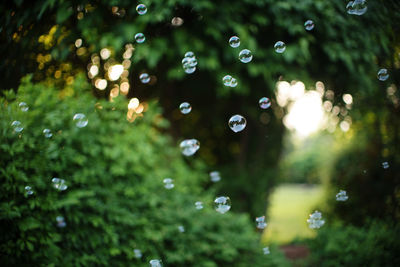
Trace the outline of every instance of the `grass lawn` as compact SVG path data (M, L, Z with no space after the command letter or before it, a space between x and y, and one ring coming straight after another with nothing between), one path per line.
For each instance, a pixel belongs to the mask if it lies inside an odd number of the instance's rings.
M288 184L283 184L278 186L272 195L267 220L268 225L262 236L262 241L265 243L272 243L284 244L288 243L297 237L311 237L315 235L315 230L309 229L306 221L315 206L323 197L323 191L322 186L318 185Z

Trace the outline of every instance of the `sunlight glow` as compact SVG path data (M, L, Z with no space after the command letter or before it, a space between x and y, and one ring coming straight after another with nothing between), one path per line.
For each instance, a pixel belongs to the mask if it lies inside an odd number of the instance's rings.
M108 76L111 81L114 81L120 78L121 74L123 73L124 69L123 65L119 64L111 66L108 70Z

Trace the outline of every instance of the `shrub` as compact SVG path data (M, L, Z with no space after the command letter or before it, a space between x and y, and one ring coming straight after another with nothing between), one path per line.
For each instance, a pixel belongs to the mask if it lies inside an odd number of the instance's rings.
M262 255L254 229L246 216L229 212L222 216L209 207L214 196L212 191L202 191L202 185L208 178L204 165L194 158L184 159L169 137L160 133L169 125L160 115L160 111L155 103L150 103L145 115L130 123L126 119L126 102L121 96L110 102L97 100L86 92L88 87L83 77L78 78L71 87L60 91L43 84L32 84L29 78L24 79L17 94L9 90L1 100L1 142L0 151L1 166L0 207L0 260L3 266L39 265L54 266L147 266L150 259L159 258L168 266L264 266L275 265L283 260L280 254L266 256ZM75 113L85 113L89 124L83 128L76 127L72 119ZM68 187L64 192L54 189L51 181L54 176L65 180ZM175 189L164 189L162 179L171 176L175 182ZM14 132L10 122L19 120L24 129L21 133ZM56 216L65 217L66 227L57 227ZM204 210L195 210L194 202L199 200L205 203ZM144 255L140 260L134 257L134 248L140 249ZM29 110L23 113L18 105L22 101L29 105ZM43 128L51 129L52 138L44 138ZM28 195L25 191L25 186L30 186L35 193ZM181 234L177 228L184 225L185 232Z

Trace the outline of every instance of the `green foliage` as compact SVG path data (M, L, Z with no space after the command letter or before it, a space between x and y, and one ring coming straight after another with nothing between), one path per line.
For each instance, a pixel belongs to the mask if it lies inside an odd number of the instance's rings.
M210 206L215 195L212 190L204 191L202 187L208 176L203 163L190 157L188 165L169 136L162 133L169 124L160 115L158 105L152 102L143 116L130 123L126 120L127 102L121 97L115 98L113 102L97 101L88 93L89 85L79 76L73 86L72 95L41 84L32 84L29 78L24 79L16 94L11 91L6 92L0 103L1 119L0 149L1 175L0 198L0 262L5 266L148 266L148 261L153 258L161 258L166 266L282 266L284 260L276 248L270 256L263 255L253 226L245 215L235 214L235 199L233 203L233 211L223 215L219 214ZM86 113L89 123L85 128L77 128L72 119L75 113ZM52 177L64 178L68 186L67 191L57 191L51 184ZM173 177L176 187L166 191L161 180L166 177ZM19 120L24 128L21 133L16 133L10 125L13 120ZM57 228L56 216L63 216L67 224L65 228ZM17 104L23 100L30 106L27 112L21 111ZM200 200L206 204L204 210L195 210L194 202ZM143 252L143 259L135 259L133 251L136 247ZM53 132L52 138L45 138L42 132L45 127ZM32 187L34 194L29 196L24 189L28 185ZM178 231L179 224L185 227L184 234Z
M392 223L383 223L379 221L375 221L366 225L361 228L350 226L324 227L318 230L318 234L316 238L309 241L309 245L312 252L310 261L308 266L321 266L325 267L342 266L400 266L400 243L399 239L400 231L400 226Z

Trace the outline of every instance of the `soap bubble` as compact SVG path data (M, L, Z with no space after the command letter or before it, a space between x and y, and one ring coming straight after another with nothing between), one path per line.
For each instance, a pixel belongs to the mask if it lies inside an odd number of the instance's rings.
M142 83L145 84L149 83L150 79L150 78L149 74L145 73L141 73L143 74L140 74L139 78Z
M304 24L305 29L308 31L309 31L313 30L315 25L314 26L314 22L311 20L307 20Z
M210 177L210 180L215 183L215 182L219 182L221 180L220 173L217 171L213 171L209 173Z
M145 42L146 39L143 33L137 33L134 37L137 43L140 43L138 44Z
M238 83L236 79L232 77L232 78L231 82L230 87L236 87Z
M225 196L219 196L221 197L217 197L214 201L214 207L216 211L222 214L223 214L230 210L231 206L231 202L229 197Z
M190 74L194 73L196 71L196 67L186 67L188 68L184 68L185 73Z
M153 259L148 263L150 263L150 267L162 267L162 261L157 259Z
M225 75L222 80L224 85L226 86L230 86L232 80L232 76L230 75Z
M69 187L66 184L64 179L56 178L57 177L53 178L52 179L53 187L60 191L63 191L67 189Z
M325 222L322 218L322 216L320 212L316 211L314 213L309 215L309 219L307 219L307 223L309 224L309 228L313 229L317 229L323 226Z
M244 63L249 63L252 59L253 57L251 51L247 49L244 49L240 51L239 56L239 60Z
M13 126L14 131L18 133L22 132L23 128L24 129L21 125L21 122L19 121L13 121L11 124L12 128Z
M21 110L21 111L25 112L29 110L29 106L24 102L20 102L19 105L19 106Z
M194 139L186 139L180 143L180 148L183 155L187 156L191 156L196 153L196 152L200 147L200 143L198 140Z
M262 217L258 217L254 220L256 221L256 226L258 229L262 229L266 228L267 224L265 221L265 216L260 216Z
M56 219L57 223L57 227L62 228L66 227L66 223L64 217L62 216L57 216Z
M367 4L366 0L356 0L352 1L349 1L346 7L347 13L353 15L362 15L366 13L367 9Z
M34 192L31 186L25 186L25 189L26 193L28 196L33 194Z
M178 226L179 233L180 231L181 233L185 232L185 230L184 226L180 225L181 226Z
M197 201L196 203L195 201L195 206L197 210L199 210L203 209L203 203L201 201Z
M233 115L229 120L228 124L232 131L236 132L234 133L242 131L246 126L246 120L243 116L239 115Z
M169 190L173 188L174 188L173 179L169 178L165 178L164 180L163 178L164 187Z
M195 56L195 54L191 51L189 51L185 53L184 57L187 58L194 58Z
M46 138L51 138L53 134L52 134L50 129L45 129L44 128L43 133Z
M140 249L135 249L133 250L134 254L134 257L139 259L142 258L142 253Z
M88 120L85 115L81 113L78 113L74 115L73 120L74 121L75 121L77 127L80 128L86 127L88 123Z
M286 47L285 43L281 41L279 41L275 43L274 48L277 53L283 53L285 51Z
M381 81L386 81L389 77L389 75L387 69L383 68L384 69L380 69L377 74L378 79Z
M259 101L259 106L263 109L267 109L271 106L271 102L269 98L265 97L262 97Z
M139 15L143 15L147 13L147 7L143 4L139 4L138 6L137 4L136 10Z
M190 113L192 108L190 104L191 103L185 102L184 102L180 104L179 108L182 114L186 114Z
M230 37L229 41L229 45L234 48L236 48L240 46L240 41L239 37L235 36L231 36L233 37Z
M187 52L186 52L184 57L182 61L183 68L185 72L185 73L190 74L194 72L195 72L197 64L197 60L193 52L189 51Z
M339 201L346 201L348 198L346 191L342 190L340 190L339 193L336 194L336 200Z
M265 255L269 255L270 254L270 250L269 247L264 247L263 250L263 254Z
M382 166L384 169L388 169L390 167L388 162L386 161L384 162L382 162Z

